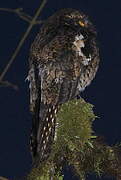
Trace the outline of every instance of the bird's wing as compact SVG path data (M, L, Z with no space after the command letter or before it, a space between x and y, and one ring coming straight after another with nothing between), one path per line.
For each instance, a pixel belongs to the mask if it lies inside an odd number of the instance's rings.
M69 62L74 59L70 53L63 54L62 52L62 55L57 58L61 58L57 61L50 61L44 64L37 64L31 63L30 73L31 72L33 72L33 75L30 75L30 98L31 106L33 109L33 120L32 125L31 142L31 150L33 155L35 167L40 161L46 160L51 150L52 143L54 139L56 122L56 114L58 110L58 106L62 104L70 99L73 99L78 93L77 87L79 82L79 76L77 76L77 70L76 72L77 67L74 66L74 62L70 63Z

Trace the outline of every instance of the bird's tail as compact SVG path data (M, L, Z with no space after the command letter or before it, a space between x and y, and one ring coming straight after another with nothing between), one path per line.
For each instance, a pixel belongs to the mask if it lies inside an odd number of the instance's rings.
M47 160L48 157L51 151L53 141L54 141L55 132L56 122L56 114L58 110L58 105L54 106L50 104L45 104L41 102L39 107L37 104L36 108L37 107L34 115L33 116L32 133L31 131L30 145L33 158L33 166L35 167L39 165L39 163L43 162L43 161Z

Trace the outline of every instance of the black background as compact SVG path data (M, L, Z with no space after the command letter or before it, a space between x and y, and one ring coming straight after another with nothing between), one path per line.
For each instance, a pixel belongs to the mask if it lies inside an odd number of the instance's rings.
M45 19L61 8L74 8L84 12L89 16L96 28L98 33L98 39L100 50L100 54L101 60L99 69L95 79L82 95L86 100L94 105L94 111L100 118L95 121L94 125L94 129L97 134L105 136L105 140L110 146L121 140L121 68L121 49L120 45L121 41L121 4L116 0L77 0L49 0L41 14L41 18ZM8 80L19 86L19 91L16 91L10 88L1 87L0 90L0 175L12 179L12 178L25 175L31 168L31 158L28 146L28 141L30 133L31 121L31 117L29 111L29 96L28 85L25 81L28 70L28 58L30 45L39 29L39 25L35 25L25 42L13 64L3 80ZM17 46L19 41L28 27L28 23L22 20L14 14L0 11L0 71L1 73L9 59ZM25 12L33 16L41 1L42 0L0 0L0 7L14 8L23 7ZM77 180L72 175L70 171L67 171L64 179L72 180L70 179ZM92 175L87 178L90 180L99 179ZM107 178L102 178L106 180Z

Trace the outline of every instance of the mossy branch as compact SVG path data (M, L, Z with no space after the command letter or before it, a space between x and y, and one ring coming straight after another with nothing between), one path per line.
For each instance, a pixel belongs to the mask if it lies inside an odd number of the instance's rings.
M82 99L80 100L74 100L67 103L63 105L57 115L57 121L58 125L57 130L57 136L55 141L53 145L52 151L49 158L46 163L44 162L37 168L32 169L31 173L28 175L27 180L50 180L50 173L53 180L58 180L63 179L62 173L62 169L66 166L70 166L73 168L74 174L80 177L80 180L85 180L87 175L90 173L94 173L100 177L103 175L112 176L116 178L117 180L121 180L121 149L119 145L111 146L106 145L100 138L94 135L92 128L92 124L96 117L93 112L93 107L91 104L87 103ZM53 175L50 170L50 169L53 169Z

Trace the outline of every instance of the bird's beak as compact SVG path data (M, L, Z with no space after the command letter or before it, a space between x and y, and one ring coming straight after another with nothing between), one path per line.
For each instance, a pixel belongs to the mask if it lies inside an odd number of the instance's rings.
M78 22L80 26L84 27L86 25L81 21Z

